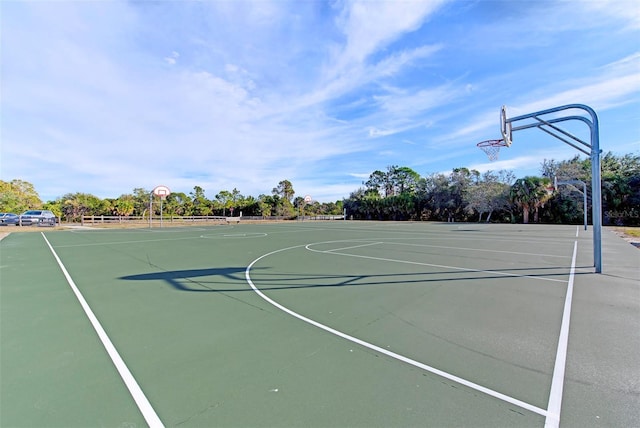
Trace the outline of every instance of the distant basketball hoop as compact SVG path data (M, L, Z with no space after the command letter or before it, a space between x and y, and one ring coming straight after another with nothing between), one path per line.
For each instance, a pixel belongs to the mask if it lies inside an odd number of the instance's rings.
M494 161L498 160L499 156L499 152L502 147L509 147L504 139L496 139L492 140L488 140L477 143L477 147L479 147L488 157L490 161Z
M159 185L153 189L152 193L163 200L165 200L168 195L170 195L171 191L170 190L167 186Z
M151 194L156 196L160 198L160 227L163 227L163 216L162 212L163 208L163 202L166 198L166 197L172 193L168 187L163 185L159 185L154 188ZM153 205L152 197L150 195L149 208L149 227L152 228L153 209L152 205Z

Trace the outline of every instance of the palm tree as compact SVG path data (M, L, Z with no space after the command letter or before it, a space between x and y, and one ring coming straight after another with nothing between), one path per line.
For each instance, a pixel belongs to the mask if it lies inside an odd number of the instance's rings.
M547 178L527 176L519 179L512 185L509 194L510 198L518 207L522 208L523 212L524 224L529 223L529 215L531 210L534 209L534 221L537 222L539 217L538 213L540 208L551 198L552 194L550 187L551 181Z
M537 178L536 183L535 181L536 186L533 193L534 198L533 202L534 214L534 222L538 223L539 219L539 208L544 206L547 201L553 196L553 189L551 186L551 180L545 177L543 178L535 177Z
M128 195L123 195L115 201L113 212L114 211L116 215L121 216L129 216L134 213L135 206L134 201L132 196Z

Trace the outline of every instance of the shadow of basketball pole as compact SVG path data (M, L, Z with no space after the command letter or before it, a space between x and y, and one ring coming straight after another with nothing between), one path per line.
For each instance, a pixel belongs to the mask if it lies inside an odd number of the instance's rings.
M433 283L447 283L480 280L513 280L513 278L535 278L543 280L560 281L568 274L566 266L552 266L554 267L495 269L480 270L468 269L462 271L442 270L438 271L410 273L345 275L337 274L301 274L287 273L263 274L259 281L262 285L260 291L273 291L335 287L372 286L408 286ZM118 279L128 281L164 281L176 290L190 292L211 292L216 293L255 292L247 283L245 277L246 267L229 267L166 271L124 276ZM252 268L257 270L266 268ZM518 271L527 271L524 274Z

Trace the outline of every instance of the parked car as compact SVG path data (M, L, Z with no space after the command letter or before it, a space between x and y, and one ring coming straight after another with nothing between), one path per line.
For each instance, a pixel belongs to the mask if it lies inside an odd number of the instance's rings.
M0 226L15 225L17 225L19 221L19 216L13 213L0 213Z
M51 226L55 226L56 222L56 217L51 211L47 210L28 210L19 216L19 223L23 226L35 225L37 226L46 225Z

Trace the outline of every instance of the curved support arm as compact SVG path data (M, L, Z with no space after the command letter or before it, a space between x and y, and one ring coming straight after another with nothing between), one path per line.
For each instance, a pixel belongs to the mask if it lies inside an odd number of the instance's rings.
M590 156L592 169L592 196L593 206L592 212L593 232L594 264L596 273L601 273L602 269L601 237L602 221L601 171L600 160L599 131L599 126L597 114L591 107L581 104L569 104L511 118L505 118L505 122L511 124L511 132L532 128L538 128L582 152ZM589 143L584 142L571 134L553 125L553 124L570 120L577 120L581 121L589 126L591 138ZM590 119L584 116L574 115L546 120L539 118L541 116L571 109L576 109L584 111L589 115ZM549 128L582 144L590 149L589 153L548 129ZM535 122L514 127L513 123L528 119L535 119Z

